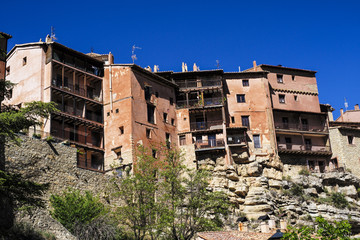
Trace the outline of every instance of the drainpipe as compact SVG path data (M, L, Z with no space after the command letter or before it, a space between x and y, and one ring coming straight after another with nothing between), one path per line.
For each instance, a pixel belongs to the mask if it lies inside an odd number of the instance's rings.
M113 100L112 85L112 65L113 63L111 57L112 59L112 55L110 51L108 58L109 64L109 74L110 90L110 102L111 112L113 112Z

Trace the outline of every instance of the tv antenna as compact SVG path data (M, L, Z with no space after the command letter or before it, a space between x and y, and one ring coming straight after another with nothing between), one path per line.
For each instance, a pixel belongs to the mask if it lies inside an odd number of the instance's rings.
M52 25L51 27L51 33L50 37L52 41L58 40L57 39L55 36L55 29Z
M218 60L216 60L216 66L218 70L220 67L220 61Z
M345 110L346 112L348 107L348 101L347 103L346 98L344 98L344 102Z
M137 60L137 58L135 52L136 49L141 49L141 48L134 45L132 47L132 53L131 57L133 61L133 65L134 64L135 60Z

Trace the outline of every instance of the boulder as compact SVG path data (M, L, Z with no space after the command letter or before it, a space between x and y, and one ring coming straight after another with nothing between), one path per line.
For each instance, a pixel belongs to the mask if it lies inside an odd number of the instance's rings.
M268 182L269 186L269 187L273 188L280 189L282 185L282 182L278 180L271 179L270 178Z
M283 175L281 171L277 171L276 169L272 168L264 168L263 171L263 176L264 176L270 179L281 180Z
M358 194L356 189L354 185L349 185L351 186L340 187L339 186L338 191L346 196L354 198L356 198Z
M227 178L233 181L239 181L239 177L236 172L229 172L231 173L227 173L226 176Z
M260 176L262 172L262 167L258 164L260 163L254 162L250 164L249 164L247 168L247 175L250 176L254 177L259 176Z
M249 190L249 187L247 185L243 184L240 184L242 185L236 187L235 189L235 193L240 196L245 197L247 194Z

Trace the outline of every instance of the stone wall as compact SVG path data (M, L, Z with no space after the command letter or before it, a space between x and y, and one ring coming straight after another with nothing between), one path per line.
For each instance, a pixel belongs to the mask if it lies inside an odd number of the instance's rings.
M329 130L331 145L333 153L333 158L337 158L339 167L344 167L344 169L349 169L356 176L360 177L360 129L342 129L338 127L331 127ZM348 144L348 136L353 136L353 144Z
M78 168L76 154L78 149L58 143L49 143L45 141L22 136L22 142L20 147L10 142L6 144L6 169L14 173L19 173L28 179L40 183L50 183L50 189L44 194L44 199L48 201L52 194L58 194L70 187L83 191L87 190L99 196L106 203L104 199L107 195L106 191L106 187L111 176ZM29 221L36 227L42 230L50 232L56 235L58 239L72 239L71 234L49 215L49 206L47 202L46 209L37 211L32 217L26 216L21 219Z

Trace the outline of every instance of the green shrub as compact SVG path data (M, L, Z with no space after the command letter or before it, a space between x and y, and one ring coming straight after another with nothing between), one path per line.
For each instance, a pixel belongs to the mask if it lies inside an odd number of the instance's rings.
M331 199L335 207L342 209L343 209L349 206L349 204L345 197L342 193L332 193L331 195Z
M47 142L51 142L55 139L51 136L48 136L46 139Z
M301 175L309 176L310 175L310 171L307 169L301 169L298 174Z
M304 193L303 187L300 185L294 183L290 189L289 190L292 195L297 196L302 196Z
M33 135L33 139L34 138L40 139L41 138L41 134L38 134L34 133Z
M51 195L50 200L51 205L53 209L50 213L56 219L66 228L73 233L76 226L80 224L85 225L91 223L95 219L99 217L104 215L107 211L104 206L97 197L94 197L91 193L87 191L82 195L79 190L75 190L70 188L66 191L64 191L62 195Z

